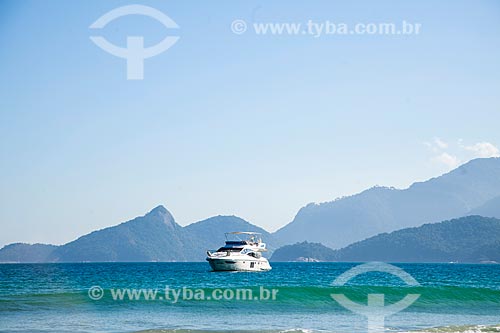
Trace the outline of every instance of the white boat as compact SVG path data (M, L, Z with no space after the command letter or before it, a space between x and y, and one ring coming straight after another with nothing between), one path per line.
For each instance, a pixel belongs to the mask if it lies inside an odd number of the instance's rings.
M215 251L207 251L207 260L214 271L265 271L272 269L267 259L262 256L262 252L267 251L265 242L264 244L259 233L251 232L232 232L225 233L226 241L224 246Z

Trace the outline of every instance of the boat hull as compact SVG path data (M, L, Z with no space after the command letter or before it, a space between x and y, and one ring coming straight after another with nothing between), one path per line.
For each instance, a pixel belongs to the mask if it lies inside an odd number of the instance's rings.
M212 258L208 257L206 260L208 261L213 271L267 271L272 269L267 259L263 258L232 258L228 257L218 258Z

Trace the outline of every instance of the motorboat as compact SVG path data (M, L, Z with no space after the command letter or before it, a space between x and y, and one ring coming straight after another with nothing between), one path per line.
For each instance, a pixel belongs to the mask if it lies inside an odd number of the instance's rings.
M233 232L225 233L226 242L224 246L215 251L208 250L206 259L209 263L213 271L265 271L272 270L269 261L261 254L267 251L266 244L262 242L261 234L253 232L243 232Z

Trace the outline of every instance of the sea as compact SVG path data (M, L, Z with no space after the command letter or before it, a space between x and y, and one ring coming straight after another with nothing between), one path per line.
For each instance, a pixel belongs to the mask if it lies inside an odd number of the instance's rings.
M389 272L355 270L363 263L272 263L273 270L265 272L212 272L207 262L180 263L98 263L0 264L0 332L147 332L151 333L254 332L296 332L300 333L335 332L500 332L500 264L392 264L391 266L411 277L413 283ZM403 309L394 306L409 295L418 295ZM341 303L331 295L341 295L348 303Z

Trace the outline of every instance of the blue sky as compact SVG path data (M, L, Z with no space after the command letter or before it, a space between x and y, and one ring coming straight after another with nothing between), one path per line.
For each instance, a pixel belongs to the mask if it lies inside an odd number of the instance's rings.
M217 214L235 214L272 231L291 221L299 208L310 202L328 201L377 185L404 187L415 181L436 176L473 157L498 156L500 113L500 3L493 1L342 1L265 1L144 1L0 1L0 245L16 241L64 243L82 234L141 215L160 203L166 206L182 226ZM114 44L125 46L127 36L144 36L146 46L154 45L170 33L181 37L168 51L145 61L144 80L126 80L126 62L99 49L88 37L97 33L88 28L100 16L117 7L134 3L148 5L165 13L181 27L172 31L151 18L136 15L119 18L98 32ZM262 36L251 32L235 35L229 27L235 18L251 22L325 22L417 22L422 25L420 35L407 36Z

